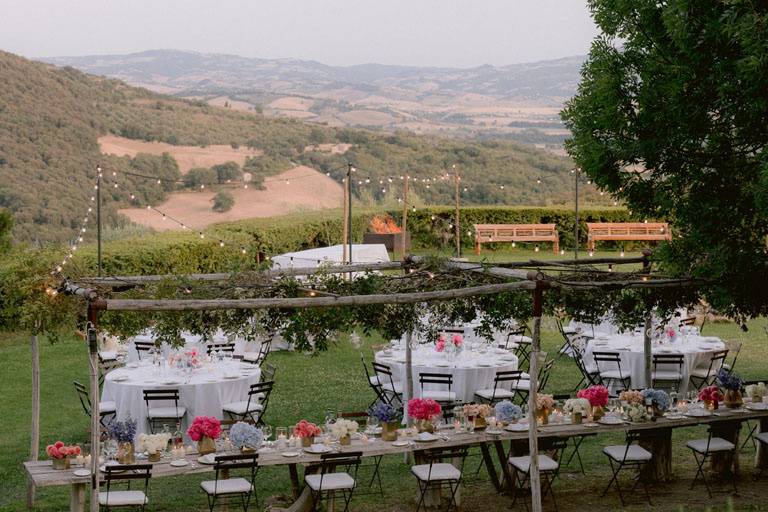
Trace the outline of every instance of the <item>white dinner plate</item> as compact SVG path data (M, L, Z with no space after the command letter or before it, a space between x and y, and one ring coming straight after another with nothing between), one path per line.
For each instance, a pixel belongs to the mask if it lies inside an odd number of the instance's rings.
M198 457L197 461L202 464L208 465L212 465L215 464L215 453L210 453L212 454L208 454Z
M163 385L176 385L181 384L181 381L176 379L164 379L166 380L162 380L161 383Z
M422 432L417 435L414 439L419 442L431 442L436 441L440 438L428 432Z
M760 402L756 402L754 403L749 403L745 405L746 408L750 410L761 411L768 409L768 404Z
M502 430L494 429L486 429L485 432L486 434L491 435L498 435L503 433L503 431Z
M691 409L691 410L686 411L685 416L692 417L705 417L712 416L713 413L711 411L703 409Z
M116 382L122 382L129 379L128 375L122 374L114 376L112 380Z
M184 467L188 465L189 463L187 460L183 459L177 459L179 460L174 460L170 462L170 466L177 467Z
M73 472L73 476L80 477L87 477L91 475L91 471L87 469L78 469Z
M505 430L513 432L517 432L528 431L529 429L529 424L525 423L509 423L505 428Z
M394 446L400 447L407 446L410 444L409 441L405 440L397 440L399 441L395 441L391 444Z
M327 453L332 451L332 448L324 445L321 445L314 447L311 446L303 449L306 453L315 454L320 454Z
M624 423L624 421L620 418L612 416L605 416L599 419L598 423L606 425L616 425Z
M139 366L137 362L131 362L126 365L127 368L137 368Z
M484 362L482 363L478 363L477 366L480 367L489 367L494 366L490 363Z
M283 452L280 454L284 457L290 458L297 457L301 455L300 452L290 451L285 451L287 452Z
M436 367L440 367L442 368L449 367L452 365L449 363L444 362L440 362L435 364Z

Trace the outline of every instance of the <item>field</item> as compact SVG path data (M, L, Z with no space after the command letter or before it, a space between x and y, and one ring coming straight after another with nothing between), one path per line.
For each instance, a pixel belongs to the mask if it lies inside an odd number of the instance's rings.
M367 360L373 356L371 346L384 341L376 335L363 338L363 348L354 348L343 333L328 352L312 356L286 352L272 353L269 359L278 366L277 383L266 420L273 426L290 425L303 418L318 422L322 421L327 410L362 410L374 398L365 383L359 359L361 349ZM6 422L0 434L0 478L5 484L0 500L0 511L19 512L25 509L25 481L21 464L28 454L30 387L28 336L21 333L0 334L0 374L4 379L4 401L0 403L0 415ZM43 342L41 353L42 377L42 446L60 439L75 442L87 442L87 421L70 383L74 380L85 381L87 377L87 349L82 341L66 333L65 339L53 345ZM734 510L768 510L761 500L768 488L768 477L753 482L751 463L755 452L750 444L741 453L741 474L738 497L719 491L710 500L701 487L689 491L694 469L691 453L684 445L687 439L706 435L703 428L676 429L673 439L674 483L655 485L652 490L654 510L669 511L724 510L732 499ZM554 485L560 511L591 509L596 512L608 512L620 507L616 492L598 498L610 474L600 447L621 442L617 435L601 435L586 441L582 447L586 475L581 475L576 464L566 468ZM415 506L416 484L402 458L390 456L381 463L385 497L359 495L353 501L352 509L366 512L412 510ZM765 328L768 323L763 317L749 322L747 333L732 323L707 324L704 333L745 342L736 370L746 379L767 378L768 350ZM206 510L205 499L199 489L200 476L173 479L159 479L151 482L150 495L152 509L158 511L187 510ZM510 499L496 494L483 471L474 476L480 459L474 454L466 463L467 480L463 492L463 510L496 510L509 508ZM287 468L267 468L260 473L257 486L262 504L270 497L289 494L290 488ZM563 357L556 363L547 392L570 393L578 380L576 367L570 359ZM68 498L68 489L39 489L37 511L56 511L65 509ZM488 251L483 254L489 261L551 258L550 254L527 251ZM554 353L562 342L551 319L544 319L543 349ZM638 493L630 497L626 510L650 510ZM551 502L545 502L545 510L552 510Z

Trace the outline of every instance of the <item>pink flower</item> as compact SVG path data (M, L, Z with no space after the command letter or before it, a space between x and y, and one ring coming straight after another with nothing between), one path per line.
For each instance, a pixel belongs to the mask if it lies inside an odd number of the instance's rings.
M199 441L204 437L208 437L212 439L217 439L221 433L221 422L215 417L197 416L194 419L187 431L188 436L194 441Z
M298 423L297 423L294 429L294 434L296 437L303 438L313 437L319 435L321 432L320 428L315 424L307 421L308 420L302 420Z
M577 393L577 398L584 398L589 401L591 406L596 406L603 407L608 404L609 393L607 387L600 385L594 385L581 390Z
M675 335L675 333L674 329L670 328L669 328L666 333L669 338L673 338Z
M457 347L461 347L463 343L462 335L456 334L454 336L453 334L452 340L454 344Z
M437 342L435 346L435 350L438 352L443 352L445 348L446 344L444 339L441 337Z
M422 420L430 420L438 415L443 411L439 403L432 399L423 399L415 398L408 401L408 413L411 417Z
M704 388L699 392L698 397L701 401L722 401L723 396L717 386L713 385Z

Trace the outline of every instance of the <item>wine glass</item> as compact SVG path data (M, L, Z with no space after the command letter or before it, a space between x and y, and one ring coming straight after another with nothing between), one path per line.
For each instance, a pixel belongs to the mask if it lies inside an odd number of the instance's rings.
M366 433L368 434L372 434L374 433L376 428L378 427L379 423L378 419L374 416L372 415L368 415L366 421Z
M264 440L268 442L272 435L272 427L266 424L262 426L262 431Z

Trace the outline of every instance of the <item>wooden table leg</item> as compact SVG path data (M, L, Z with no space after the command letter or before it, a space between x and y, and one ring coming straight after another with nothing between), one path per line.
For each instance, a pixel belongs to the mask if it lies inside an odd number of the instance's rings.
M79 482L71 484L70 507L70 512L84 512L85 502L86 482Z
M289 464L289 471L291 483L292 495L294 499L298 499L299 495L299 489L298 470L296 464Z
M757 441L757 449L755 457L755 467L759 470L763 470L768 468L768 450L764 444L764 443ZM768 418L761 418L759 421L758 431L762 433L768 431Z
M483 459L492 482L497 492L502 492L503 488L499 480L497 471L493 460L489 451L487 443L482 443L480 447Z
M646 481L657 481L668 482L672 480L672 428L663 428L659 429L642 430L639 445L652 453L653 459L643 472L641 477Z
M514 491L512 484L513 481L508 461L508 455L504 448L503 442L500 440L495 440L494 444L496 452L501 468L503 477L503 481L501 482L502 492L505 490L510 496L513 495Z

